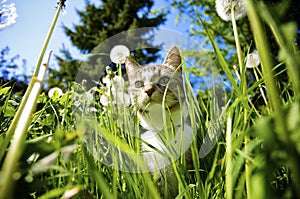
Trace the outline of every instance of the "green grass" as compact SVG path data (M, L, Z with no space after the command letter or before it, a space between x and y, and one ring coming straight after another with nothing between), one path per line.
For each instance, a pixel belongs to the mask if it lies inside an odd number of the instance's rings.
M180 158L172 164L178 183L179 193L177 198L287 198L295 198L299 197L300 163L300 130L299 51L291 39L284 34L285 30L293 31L293 25L283 26L277 22L263 4L255 5L249 1L248 15L261 59L262 75L258 75L255 83L248 87L240 86L233 70L226 61L204 21L199 22L207 31L220 67L225 73L232 86L232 90L226 93L225 108L221 115L216 113L215 90L193 91L198 94L197 99L192 98L190 86L187 93L191 115L198 115L200 122L193 121L197 127L197 134L191 146L194 169L187 171L184 158ZM135 154L139 153L140 139L132 134L138 133L138 119L133 116L131 108L121 107L118 115L113 106L103 107L96 103L97 112L86 114L85 110L90 103L84 95L85 91L79 84L72 84L68 92L51 98L44 94L38 96L36 110L28 120L28 130L26 130L26 139L12 156L17 152L21 155L13 161L15 168L9 182L2 178L7 169L3 166L9 150L12 144L1 148L0 170L0 189L6 186L8 190L1 190L0 194L13 193L12 198L61 198L64 194L64 198L161 198L156 186L156 177L147 172L127 172L123 170L144 169L146 165L141 157ZM0 86L0 145L6 142L12 143L8 130L11 123L21 102L20 98L8 87ZM280 64L286 67L280 71L272 61L262 21L271 28L280 48L282 59ZM219 133L218 139L212 150L207 156L200 158L198 153L202 143L208 132ZM262 86L266 87L266 102L258 103L252 100ZM287 82L279 82L277 75L286 71L288 76ZM81 104L74 107L74 95L78 97L75 91L81 94ZM246 82L247 72L240 76L242 82ZM164 188L164 195L168 196L168 189ZM97 148L96 153L90 153L93 148ZM185 74L189 70L184 66ZM119 149L127 153L120 154ZM3 198L8 195L0 195Z

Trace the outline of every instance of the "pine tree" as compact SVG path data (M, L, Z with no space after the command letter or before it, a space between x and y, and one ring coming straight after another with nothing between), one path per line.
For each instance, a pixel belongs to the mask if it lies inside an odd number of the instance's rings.
M235 53L235 42L233 34L231 22L226 22L219 17L216 11L216 7L215 0L194 0L188 1L180 0L176 0L171 4L177 8L180 12L179 18L185 16L187 18L183 20L189 20L191 24L190 34L203 40L204 39L209 42L207 34L204 30L203 25L201 24L199 19L203 20L210 32L214 35L219 46L223 51L225 55L230 55L230 59L229 62L233 64L233 60L236 60L236 56L232 56L233 53ZM276 20L277 20L282 24L289 22L294 22L297 26L297 32L296 41L299 46L300 44L300 5L297 0L264 0L264 2L272 12ZM255 48L254 40L248 19L245 17L237 21L237 25L239 30L239 37L241 44L243 48L243 52L246 52ZM274 37L270 37L269 39L272 46L272 52L277 55L278 48L276 46L276 42ZM270 31L268 35L272 35L270 30L266 27L266 31ZM257 0L258 4L261 0Z
M12 88L12 92L14 93L19 92L24 93L27 87L27 81L28 77L26 75L24 70L26 67L26 60L23 59L21 60L19 55L10 56L10 49L7 45L6 47L0 50L0 87L5 86L11 86Z
M209 43L209 38L204 28L202 23L201 25L200 19L205 22L206 27L211 33L215 38L219 48L222 50L225 55L230 55L228 62L233 64L236 59L235 52L235 42L233 34L231 22L226 22L219 17L216 11L215 0L197 0L187 1L177 0L173 2L173 6L179 10L180 14L180 19L185 17L187 18L182 20L188 20L191 22L190 31L191 36L195 37L201 40L205 44ZM240 41L242 44L243 50L246 52L253 43L253 37L251 33L250 25L246 17L238 20L237 25L239 29L240 37Z
M155 15L151 10L153 6L153 0L141 0L137 1L117 0L105 0L99 1L99 5L92 4L87 2L85 9L77 12L80 17L80 22L72 28L64 26L64 31L71 41L73 45L79 49L82 54L89 54L89 59L84 62L74 59L66 48L61 50L63 57L57 57L59 66L59 70L55 70L51 69L49 73L48 86L58 86L62 88L66 87L70 81L73 81L80 68L80 71L87 74L82 74L84 77L88 76L94 80L98 80L106 65L115 66L110 61L108 55L105 59L99 55L89 53L95 53L95 47L99 47L96 52L105 54L109 53L109 49L115 44L110 43L109 47L104 44L99 46L103 42L107 39L124 31L142 27L148 27L143 34L137 35L132 35L128 42L142 42L150 48L132 52L133 56L136 56L138 61L143 64L155 61L158 57L159 46L155 46L150 43L153 36L152 30L165 22L166 18L166 13L163 11L156 12Z
M237 59L234 36L233 37L232 23L221 19L218 15L216 9L216 0L193 0L189 1L179 0L175 0L171 4L179 10L179 20L187 20L191 23L190 34L194 37L203 41L204 39L204 44L210 43L207 33L204 29L203 24L200 23L200 19L203 21L206 27L214 37L218 45L226 59L229 66L232 66L232 73L234 73L233 66L238 64ZM283 32L287 32L286 37L287 35L288 40L293 40L298 47L300 44L300 5L297 0L255 0L258 4L262 2L265 4L275 20L281 24L281 28ZM251 53L256 48L249 21L247 17L238 20L237 25L241 46L245 57L248 52ZM270 44L270 51L273 56L273 60L275 64L279 64L281 62L279 54L279 47L271 29L270 29L266 23L264 27ZM281 67L277 67L277 71L281 73L275 77L278 79L278 84L283 84L279 87L285 88L287 83L287 72L282 72L286 65L282 64ZM247 70L248 83L249 82L253 81L253 75L251 70ZM200 53L194 52L190 57L198 58L198 60L203 60ZM219 66L220 73L224 73L223 72ZM208 49L212 47L209 45ZM197 73L194 73L197 77Z

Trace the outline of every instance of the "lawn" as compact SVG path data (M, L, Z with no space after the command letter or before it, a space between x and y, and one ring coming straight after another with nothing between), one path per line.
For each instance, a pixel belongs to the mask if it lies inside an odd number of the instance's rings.
M223 92L221 106L218 102L218 87L204 90L193 90L189 83L188 68L184 61L182 67L187 84L186 95L195 136L191 145L193 169L187 169L184 154L170 165L174 171L179 192L177 198L239 198L298 198L300 194L300 69L299 51L292 37L286 33L296 30L293 24L283 25L278 23L263 5L248 0L247 13L254 35L257 52L241 52L234 16L231 20L233 27L237 51L239 67L234 69L228 65L217 44L216 39L204 22L198 19L207 33L214 50L218 65L226 76L226 81L230 82L232 88ZM138 118L132 114L132 109L124 103L118 106L114 105L112 93L106 93L109 100L105 107L100 102L104 91L98 88L86 89L84 83L71 83L67 91L63 93L55 92L50 98L45 92L41 92L43 77L47 69L47 62L42 63L42 58L51 55L45 53L51 34L51 30L42 49L40 60L30 82L28 89L24 95L13 92L13 88L5 85L0 85L0 198L152 198L162 198L157 188L157 176L147 172L146 165L140 155L139 122ZM270 28L279 48L280 63L275 64L264 29L264 24ZM51 28L54 28L61 6L59 6ZM248 66L246 61L259 56L259 62L253 61ZM252 71L254 75L250 85L247 71ZM168 197L168 188L164 187L164 197ZM279 75L286 75L285 81L281 82ZM115 75L119 75L118 70Z

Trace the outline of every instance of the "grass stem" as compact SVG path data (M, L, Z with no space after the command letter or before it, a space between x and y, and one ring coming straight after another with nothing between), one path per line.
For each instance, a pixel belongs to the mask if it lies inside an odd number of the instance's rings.
M5 149L6 149L10 141L17 124L18 120L19 122L20 117L25 105L27 102L34 83L33 78L33 77L37 77L45 53L52 34L55 26L57 22L59 15L63 5L64 4L60 3L57 10L49 30L39 56L36 67L35 67L33 75L28 87L23 97L15 116L12 121L6 133L5 139L4 140L0 148L0 159L1 161L5 153Z
M235 8L233 5L231 9L232 24L237 53L238 57L238 61L240 70L240 86L243 99L242 100L244 104L246 104L248 100L247 91L246 72L244 62L243 63L244 58L240 43L235 16L235 11L234 13ZM247 199L251 199L250 183L251 171L250 166L248 161L245 161L245 169L246 187ZM244 114L244 125L247 125L248 116L248 112L247 107L249 106L243 106L242 110ZM244 139L245 141L245 148L247 151L247 145L251 139L246 135Z
M22 153L22 151L27 132L28 127L30 123L30 119L33 112L37 103L37 99L40 93L42 86L42 81L46 73L47 65L44 65L40 70L38 77L33 77L32 79L33 85L29 95L27 103L26 103L16 126L13 138L2 167L2 183L0 193L0 198L11 198L13 191L14 187L14 183L18 178L19 173L15 171L17 171L17 163ZM52 53L49 53L49 57L50 55Z
M232 132L232 117L231 110L229 110L227 118L226 137L226 169L225 174L226 172L225 178L226 178L225 182L226 188L226 199L232 199L233 197L233 184L232 173L233 169L232 160L233 156L232 149L232 136L231 138Z
M2 175L2 179L0 193L0 198L12 198L14 187L14 183L19 177L17 171L17 163L22 153L23 149L24 142L26 137L27 131L30 121L31 115L36 107L37 99L40 93L43 79L46 73L46 70L48 65L42 64L42 61L49 42L63 5L63 1L60 1L59 5L43 45L31 80L15 116L7 132L6 131L6 136L2 146L0 150L0 161L3 157L6 149L12 137L13 137L12 141L5 158L1 169ZM48 56L48 60L50 59L51 51Z
M272 108L275 113L276 117L275 116L276 124L276 129L279 135L280 140L286 141L290 138L287 133L286 123L284 118L282 107L276 86L275 80L274 80L272 68L273 64L269 49L269 45L268 43L260 20L253 1L252 0L248 0L248 14L250 22L253 32L256 45L261 58L261 62L266 86L267 87L268 97L270 100Z
M242 82L240 82L242 90L242 93L245 94L246 90L246 85L245 70L244 61L243 63L244 58L240 43L239 37L238 34L237 25L236 23L234 9L235 9L234 6L232 6L231 11L232 20L232 24L234 36L236 47L238 57L238 61L239 65L241 78L240 81Z
M261 13L266 22L269 26L278 44L281 49L283 55L283 59L286 63L286 65L288 69L288 74L291 80L292 85L295 97L299 99L300 91L300 81L298 81L300 78L299 64L300 60L298 55L297 48L294 41L295 38L290 36L290 34L284 34L284 30L282 30L275 20L274 18L268 10L268 8L264 3L260 3L260 7L262 11Z

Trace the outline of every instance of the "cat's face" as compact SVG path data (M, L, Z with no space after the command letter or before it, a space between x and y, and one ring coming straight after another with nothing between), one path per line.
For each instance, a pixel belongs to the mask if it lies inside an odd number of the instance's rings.
M166 56L165 61L161 64L147 66L143 66L139 65L136 61L129 57L128 56L125 63L129 81L129 92L131 99L132 104L136 111L143 112L147 112L152 104L164 104L166 108L172 112L180 107L181 101L180 101L183 97L183 80L181 74L181 68L177 68L181 65L181 57L177 48L178 47L173 47Z

